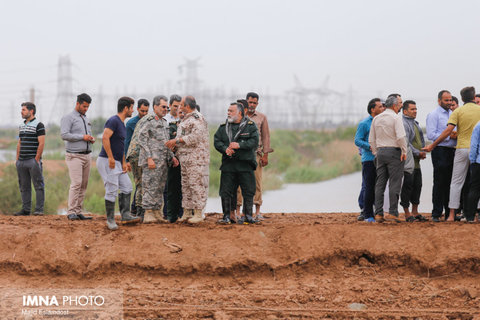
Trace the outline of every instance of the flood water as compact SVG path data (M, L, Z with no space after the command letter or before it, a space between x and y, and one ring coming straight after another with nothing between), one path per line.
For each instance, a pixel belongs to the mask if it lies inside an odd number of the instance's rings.
M310 213L335 212L359 212L358 197L361 186L361 172L346 175L330 180L316 183L306 184L288 184L279 190L269 191L264 193L261 211L265 213L272 212L279 212L291 213L295 212ZM420 212L431 212L432 206L431 198L433 178L433 169L430 156L429 154L426 159L421 161L423 184L419 209ZM220 198L209 198L207 204L206 212L221 212L221 205ZM385 199L385 211L388 211L388 195ZM399 208L400 212L404 211Z

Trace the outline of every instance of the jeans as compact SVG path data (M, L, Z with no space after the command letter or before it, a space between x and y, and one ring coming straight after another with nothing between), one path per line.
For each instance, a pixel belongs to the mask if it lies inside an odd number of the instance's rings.
M363 184L362 182L363 199L362 201L364 205L364 214L365 218L373 218L374 214L373 209L375 198L375 189L376 173L376 169L373 161L366 161L362 163L362 178Z

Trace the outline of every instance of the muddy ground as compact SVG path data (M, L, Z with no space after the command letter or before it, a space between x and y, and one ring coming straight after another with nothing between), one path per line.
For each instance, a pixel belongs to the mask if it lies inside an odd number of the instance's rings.
M84 288L111 288L123 290L123 315L125 319L384 319L480 319L480 224L426 222L370 224L356 222L356 214L266 214L269 218L260 225L243 225L221 226L214 223L219 216L209 215L205 223L193 226L176 224L121 227L118 231L110 232L105 228L105 218L96 216L93 221L68 221L64 216L24 217L0 216L0 289L51 288L79 289ZM356 302L361 310L351 310Z

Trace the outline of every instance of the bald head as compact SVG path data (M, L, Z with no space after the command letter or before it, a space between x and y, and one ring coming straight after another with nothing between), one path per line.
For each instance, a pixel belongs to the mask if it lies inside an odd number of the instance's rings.
M180 105L180 107L184 114L187 114L192 112L196 110L196 102L194 97L192 96L186 96L182 98Z

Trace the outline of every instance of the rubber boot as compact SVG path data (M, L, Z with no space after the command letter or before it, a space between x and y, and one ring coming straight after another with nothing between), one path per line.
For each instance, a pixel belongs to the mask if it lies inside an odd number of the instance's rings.
M194 224L202 222L204 220L202 216L202 209L190 209L193 210L193 217L188 220L188 223Z
M177 220L177 222L184 222L193 217L192 212L192 210L190 209L185 209L184 208L182 217Z
M231 224L232 222L230 218L231 202L231 198L223 197L221 197L222 208L223 214L223 218L219 220L218 221L219 224Z
M105 200L105 204L107 220L107 225L108 229L112 230L116 230L119 228L118 227L115 221L114 216L115 206L115 202L110 202L112 201Z
M244 224L253 224L256 222L253 218L252 216L253 208L253 198L244 198L243 210L244 216Z
M154 223L158 220L155 218L154 211L155 210L148 209L144 211L144 215L143 222L145 224Z
M135 217L130 214L130 201L131 193L125 194L127 193L120 193L118 199L119 197L119 207L121 215L121 223L124 224L134 224L139 222L142 220L138 217Z

